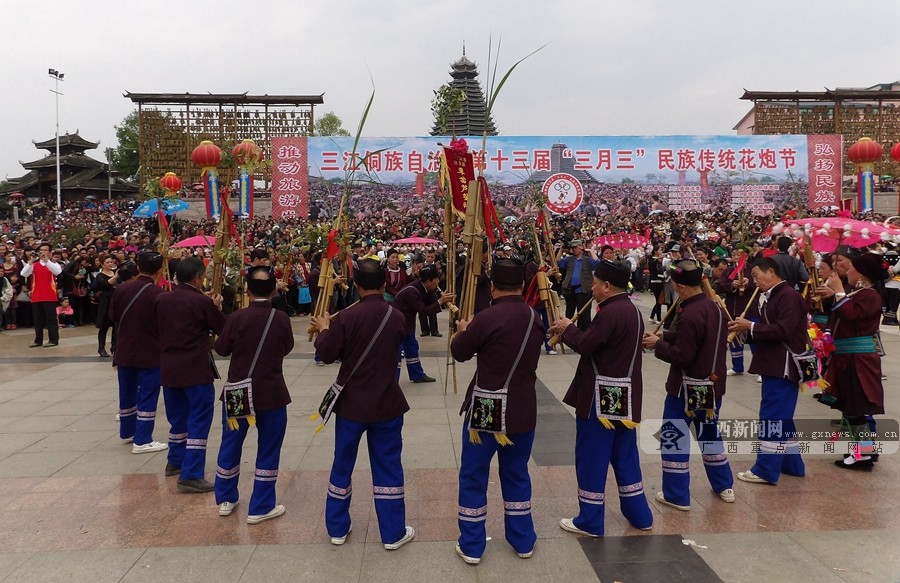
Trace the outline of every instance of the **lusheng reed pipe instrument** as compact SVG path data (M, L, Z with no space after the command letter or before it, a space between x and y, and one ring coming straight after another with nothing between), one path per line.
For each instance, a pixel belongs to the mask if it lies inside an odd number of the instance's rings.
M572 320L573 323L577 322L580 317L592 306L594 300L590 300L577 312ZM552 336L548 344L552 347L556 347L555 346L560 343L562 334Z
M741 314L740 314L739 318L744 318L747 313L751 307L759 291L759 287L755 287L753 291L745 308ZM727 344L730 344L734 341L738 334L738 332L730 332L727 337Z

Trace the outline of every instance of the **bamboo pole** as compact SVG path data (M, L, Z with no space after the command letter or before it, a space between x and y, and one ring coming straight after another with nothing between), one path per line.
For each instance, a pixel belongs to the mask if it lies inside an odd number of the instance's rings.
M573 323L577 322L579 318L583 315L585 311L589 309L593 305L593 300L590 300L577 312L572 320ZM551 337L549 344L552 347L554 347L561 342L561 334Z
M753 302L758 294L759 288L754 288L754 289L750 298L742 313L740 314L739 318L744 318L747 313L751 307ZM727 344L731 344L737 336L738 332L732 332L728 334L727 340Z

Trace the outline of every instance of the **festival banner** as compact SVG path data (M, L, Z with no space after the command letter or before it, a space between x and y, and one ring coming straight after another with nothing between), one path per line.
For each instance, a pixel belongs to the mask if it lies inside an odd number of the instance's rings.
M271 142L272 170L272 215L275 220L279 220L295 218L307 218L309 211L309 184L308 143L306 137L272 137Z
M480 151L481 137L467 137L475 168L483 166L485 177L502 198L502 187L535 182L540 189L551 176L561 173L568 174L585 189L585 203L590 203L591 185L622 185L623 189L655 194L681 208L703 209L721 206L765 213L786 201L796 203L798 195L804 197L811 208L833 205L839 200L842 177L840 136L775 135L729 136L493 136L488 139L486 151ZM417 175L437 173L448 137L380 137L360 139L357 156L365 157L367 180L385 185L410 186L408 193L414 194ZM312 137L308 139L309 175L327 180L344 179L352 159L353 137ZM732 189L736 184L746 187L737 191L733 200ZM448 164L452 184L454 165Z
M842 193L842 167L841 154L843 150L842 141L844 136L838 135L809 135L808 139L809 177L809 207L813 209L841 205Z

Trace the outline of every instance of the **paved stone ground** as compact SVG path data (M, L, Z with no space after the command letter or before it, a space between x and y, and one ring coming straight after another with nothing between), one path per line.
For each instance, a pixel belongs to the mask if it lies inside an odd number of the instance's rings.
M736 504L726 504L710 491L699 458L692 458L693 500L688 514L652 503L654 530L645 533L629 527L612 500L606 509L607 537L581 540L558 529L558 519L576 513L573 412L560 402L578 361L574 353L540 357L539 419L532 462L534 517L539 539L533 559L519 560L503 539L501 498L496 474L490 484L488 530L492 538L480 567L466 566L453 552L456 529L456 483L461 435L460 394L444 394L446 337L421 339L424 367L440 381L426 386L400 382L413 409L405 416L404 453L408 522L417 528L416 540L397 552L385 552L380 544L372 502L365 486L371 481L367 456L361 453L355 475L356 493L352 503L353 531L343 548L329 545L322 514L334 440L331 427L317 434L308 418L337 372L337 366L316 367L305 335L306 319L294 318L297 346L285 363L286 378L293 397L277 490L288 511L282 518L255 526L246 525L244 504L229 518L218 517L212 495L179 494L173 478L164 478L165 453L134 455L118 439L115 373L108 360L96 357L94 328L63 330L59 348L28 349L30 329L0 333L0 547L0 581L217 581L283 580L300 581L695 581L900 581L900 466L897 455L884 455L873 473L842 472L832 466L833 456L807 456L805 478L784 477L776 487L735 482ZM729 377L722 417L754 419L758 407L759 387L752 376ZM644 418L661 414L667 365L645 356ZM900 337L895 329L885 330L888 416L897 419ZM658 455L642 453L644 483L650 500L662 484ZM835 416L805 393L800 396L797 418L826 419ZM249 438L243 463L242 500L249 498L255 446ZM214 423L207 460L207 477L212 479L221 431ZM460 392L472 376L472 364L457 364ZM753 464L750 454L729 457L735 473ZM167 428L161 402L155 438L164 440ZM637 303L647 315L650 297L638 296Z

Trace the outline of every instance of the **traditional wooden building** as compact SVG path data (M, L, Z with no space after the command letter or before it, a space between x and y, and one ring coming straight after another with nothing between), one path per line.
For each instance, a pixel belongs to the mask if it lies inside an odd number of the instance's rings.
M460 136L478 136L483 135L485 131L491 136L497 135L497 130L491 115L487 111L487 103L481 86L477 78L478 74L477 65L465 57L465 48L463 54L459 60L452 64L450 73L451 77L450 87L462 90L465 94L466 98L462 105L461 112L448 116L446 133L435 123L430 133L433 136L450 134Z
M136 104L138 112L141 183L172 171L187 182L199 179L199 170L191 163L191 152L202 140L210 140L223 149L227 156L222 168L222 178L229 180L236 178L235 168L226 162L233 147L243 139L253 139L262 150L263 159L271 160L270 137L314 135L314 106L324 104L323 95L283 95L217 94L134 93L128 92L124 96ZM266 182L266 189L271 178L270 168L261 164L256 170L256 178Z
M60 188L63 201L81 200L86 197L105 198L110 194L114 196L133 195L139 191L137 185L112 174L112 180L109 165L87 155L85 151L96 149L100 142L91 142L81 137L77 131L73 134L59 135L59 162L61 182ZM8 183L0 192L0 199L14 192L20 192L28 198L44 200L55 206L56 200L56 167L57 163L56 146L56 137L47 140L33 143L38 150L47 150L49 154L37 160L21 163L27 173L17 178L7 178Z
M840 88L814 92L745 91L741 99L753 102L753 107L734 128L738 134L843 134L845 160L846 150L862 137L868 137L882 144L886 152L900 140L900 81L892 83L880 84L865 88ZM882 162L876 166L876 173L898 175L900 167L886 155ZM855 165L847 160L844 170L845 177L856 175Z

